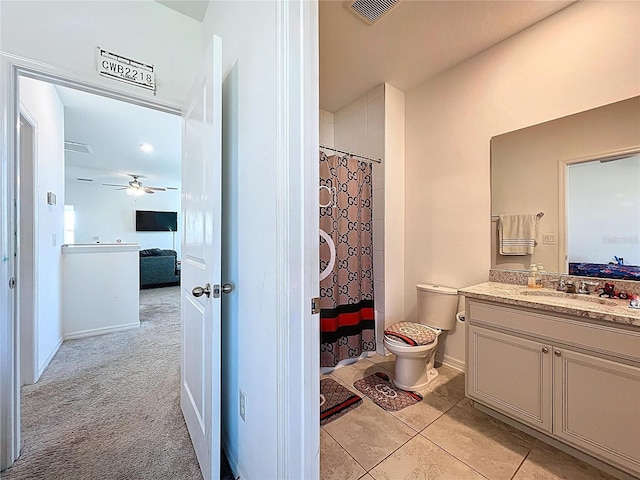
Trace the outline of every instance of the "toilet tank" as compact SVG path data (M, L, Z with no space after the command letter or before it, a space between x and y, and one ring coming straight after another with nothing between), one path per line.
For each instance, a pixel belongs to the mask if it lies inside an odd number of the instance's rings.
M454 328L456 323L456 316L458 305L458 293L457 289L438 285L424 284L416 285L417 291L418 321L422 324L442 330L450 330Z

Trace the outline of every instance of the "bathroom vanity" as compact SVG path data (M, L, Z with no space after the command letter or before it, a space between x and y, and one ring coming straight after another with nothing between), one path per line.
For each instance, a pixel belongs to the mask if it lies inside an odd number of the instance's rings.
M531 290L522 285L488 282L459 290L466 298L466 393L478 408L578 456L584 453L635 477L640 477L640 310L629 308L628 300L601 298L595 295L569 295L550 289Z

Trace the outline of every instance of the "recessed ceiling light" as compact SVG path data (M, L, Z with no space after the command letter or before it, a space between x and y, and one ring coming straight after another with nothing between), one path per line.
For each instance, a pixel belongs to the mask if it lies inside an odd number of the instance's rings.
M151 144L146 143L139 145L140 150L141 150L146 153L150 153L153 152L154 148Z

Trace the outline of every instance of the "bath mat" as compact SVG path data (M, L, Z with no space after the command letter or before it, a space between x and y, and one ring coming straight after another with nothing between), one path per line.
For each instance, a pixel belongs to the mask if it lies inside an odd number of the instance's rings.
M388 375L381 372L377 372L355 382L353 386L385 410L390 411L398 411L404 408L419 402L423 399L422 395L415 392L405 391L396 387L391 383Z
M320 425L322 426L340 417L349 411L355 408L361 404L362 398L349 390L330 378L320 380Z

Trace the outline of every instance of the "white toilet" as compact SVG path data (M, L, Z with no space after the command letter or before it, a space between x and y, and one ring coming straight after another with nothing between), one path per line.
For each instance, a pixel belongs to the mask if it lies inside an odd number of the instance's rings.
M385 329L384 346L396 356L395 369L393 382L395 386L403 390L411 391L423 388L431 381L437 377L438 373L434 366L438 337L443 330L450 330L455 327L458 302L458 289L436 285L418 284L417 289L418 323L404 322L397 323Z

